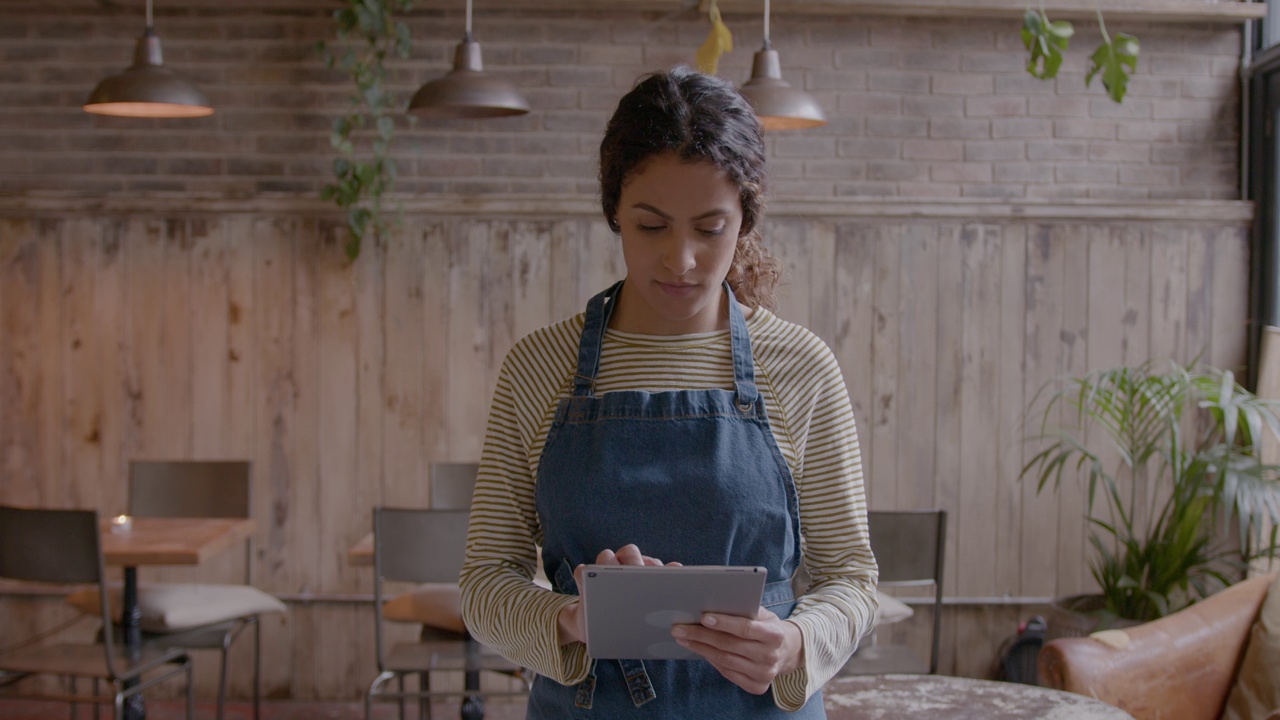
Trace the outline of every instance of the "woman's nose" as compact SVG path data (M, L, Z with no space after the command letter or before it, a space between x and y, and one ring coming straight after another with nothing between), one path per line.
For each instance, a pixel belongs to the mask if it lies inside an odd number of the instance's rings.
M694 254L695 246L693 242L679 234L675 234L664 249L663 262L665 267L678 275L682 275L695 267L695 258Z

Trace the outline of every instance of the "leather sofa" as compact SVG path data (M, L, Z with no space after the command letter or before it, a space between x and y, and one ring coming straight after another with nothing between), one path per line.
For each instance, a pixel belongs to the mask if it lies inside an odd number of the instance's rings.
M1218 720L1224 712L1251 635L1251 629L1275 576L1261 576L1237 583L1181 611L1144 624L1087 637L1057 638L1045 644L1038 658L1040 684L1094 697L1130 712L1137 720ZM1270 719L1280 718L1280 713L1271 713Z

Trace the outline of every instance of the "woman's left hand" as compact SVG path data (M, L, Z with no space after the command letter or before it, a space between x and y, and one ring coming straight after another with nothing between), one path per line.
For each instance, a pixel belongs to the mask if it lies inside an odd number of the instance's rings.
M709 613L704 615L700 624L674 625L671 633L678 643L705 658L727 679L748 692L757 695L765 693L775 678L799 668L803 661L803 645L802 634L797 626L781 619L769 610L761 607L755 619Z

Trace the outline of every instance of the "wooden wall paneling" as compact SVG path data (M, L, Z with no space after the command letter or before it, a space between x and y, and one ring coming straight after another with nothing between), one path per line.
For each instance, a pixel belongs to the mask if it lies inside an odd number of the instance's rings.
M372 508L382 503L384 496L384 460L383 453L384 431L389 415L385 410L384 374L387 339L385 331L386 259L391 243L405 242L405 231L398 228L391 235L365 247L352 268L354 286L355 320L358 331L356 454L355 476L350 481L359 485L359 505L353 509L345 544L350 546L372 530ZM372 569L365 567L348 574L344 592L373 593ZM352 639L353 653L373 654L373 641L369 632L358 632ZM372 618L362 627L367 631ZM366 614L372 613L372 608L366 608Z
M385 408L381 504L394 507L428 507L427 464L432 458L428 451L440 442L436 434L424 435L432 419L448 413L438 395L431 396L425 386L433 382L432 373L444 374L444 363L435 359L445 357L451 341L446 323L449 303L445 295L447 284L440 278L449 266L442 246L445 241L445 234L433 223L420 231L395 232L386 247L385 285L384 358Z
M965 474L961 464L961 434L963 379L964 374L963 343L967 318L964 313L964 250L962 246L961 225L953 221L940 225L934 254L936 265L936 350L931 357L935 383L933 423L935 428L932 487L932 501L919 507L936 507L946 510L950 521L947 526L944 555L945 567L956 567L962 537L966 544L969 536L960 534L960 486ZM941 627L940 654L953 654L957 638L955 624ZM944 572L943 586L945 595L957 594L959 574ZM927 653L932 649L925 641L917 646L918 653Z
M551 228L550 245L546 250L548 257L548 274L550 285L550 321L554 322L574 315L585 308L585 302L579 300L586 291L583 287L581 265L582 257L581 246L589 234L590 222L584 220L572 221L567 220L554 223Z
M1213 284L1214 266L1213 241L1214 231L1210 228L1199 226L1187 230L1187 321L1186 325L1187 361L1195 360L1201 363L1212 363Z
M1124 298L1128 273L1126 265L1126 240L1132 238L1118 227L1099 232L1089 239L1089 260L1088 281L1091 295L1088 313L1088 341L1087 364L1090 371L1099 371L1119 366L1125 362L1126 315ZM1058 492L1060 496L1071 496L1082 515L1088 511L1087 492L1087 479L1083 473L1068 470L1064 476L1071 485ZM1063 583L1064 592L1084 591L1096 587L1086 563L1081 577ZM1117 452L1094 444L1109 472L1120 459ZM1101 511L1106 507L1100 496L1093 510ZM1093 549L1087 545L1082 552L1092 557ZM1094 531L1086 525L1086 537Z
M450 346L469 336L456 334L452 320L451 258L452 254L450 235L455 232L456 221L432 222L421 235L419 252L421 261L417 271L421 290L419 326L422 330L421 394L419 400L424 423L422 442L422 453L426 460L459 460L450 453L449 425L453 422L448 404ZM429 503L429 494L421 499ZM424 480L422 490L428 489ZM484 402L487 410L487 396Z
M323 549L319 541L323 528L318 519L322 489L319 462L320 446L324 444L320 436L321 396L330 392L321 385L321 325L319 316L323 283L321 257L325 245L318 220L306 219L298 223L290 243L293 253L293 372L296 391L294 427L294 472L287 490L288 502L292 510L287 520L294 591L304 594L321 591L320 558ZM322 664L323 647L316 642L321 632L318 626L300 627L294 640L293 685L307 697L321 697L324 690L323 680L318 675L318 665Z
M784 319L815 331L811 322L811 306L813 299L813 267L810 261L809 249L810 245L808 228L803 222L783 220L779 221L767 221L764 229L767 246L771 253L782 263L782 278L777 291L777 314Z
M558 319L553 311L554 277L551 259L556 224L541 222L522 222L515 224L510 239L510 247L512 281L511 338L512 344L533 331ZM491 387L485 401L491 401L492 391ZM498 363L505 357L507 351L503 351Z
M1235 371L1237 383L1243 384L1246 377L1248 310L1248 233L1244 227L1218 227L1212 241L1215 260L1213 267L1212 348L1209 358L1218 369Z
M62 406L61 380L55 377L61 361L59 258L61 224L54 221L21 219L6 222L0 232L0 343L5 355L0 356L0 450L3 454L0 470L3 474L0 496L5 502L26 506L66 507L71 500L58 491L63 470L61 461L62 447L57 409Z
M830 346L834 345L837 335L837 264L836 227L830 220L813 221L809 228L808 239L805 248L810 258L810 298L809 329L821 337Z
M483 435L488 416L492 392L505 355L515 342L514 311L513 305L516 288L515 262L512 253L512 234L516 231L513 222L491 222L482 240L479 306L481 312L480 326L487 329L479 338L484 356L483 373L474 387L472 402L480 412L472 434L475 442L467 451L469 457L478 461L483 447Z
M1026 331L1025 320L1028 290L1028 224L1008 223L1000 226L998 257L999 344L998 349L998 436L994 507L996 542L993 594L1020 595L1023 533L1022 500L1028 483L1020 479L1027 426L1025 385ZM951 572L962 571L955 567Z
M626 269L621 250L621 242L619 236L612 232L603 220L586 222L581 235L581 248L579 292L578 300L574 313L583 312L589 299L626 276Z
M230 393L230 370L234 364L230 361L231 291L227 250L230 243L224 234L222 225L207 218L195 218L190 221L191 286L189 308L192 394L191 421L192 435L191 458L210 459L235 459L231 454L231 435L238 423L234 421Z
M963 677L994 678L996 674L1000 648L1003 642L1016 633L1019 619L1016 607L987 605L963 605L946 608L943 614L943 627L956 627L956 640L953 652L947 655L948 674Z
M938 296L938 226L933 224L913 223L904 226L898 302L900 332L900 351L898 387L899 430L895 507L905 509L933 507L936 501L935 493L937 468L934 463L937 432Z
M115 329L120 321L121 285L119 280L118 239L112 232L109 252L106 236L113 228L95 220L69 219L63 223L63 240L58 245L61 251L62 365L58 370L62 376L64 403L59 412L61 427L56 437L63 447L65 469L61 477L48 479L51 488L62 487L70 507L96 508L105 516L124 513L127 507L120 467L118 408L121 400L118 383L120 363Z
M1190 359L1186 344L1185 331L1187 307L1186 297L1187 281L1187 233L1181 228L1165 224L1158 224L1150 227L1147 232L1151 240L1151 314L1149 351L1152 358L1171 359L1184 364Z
M870 504L872 469L869 450L873 423L873 354L872 350L874 321L873 315L876 229L866 224L841 223L835 227L835 247L834 316L835 330L832 345L850 395L862 452L863 480Z
M1153 318L1151 290L1154 284L1152 272L1151 240L1147 229L1130 223L1114 229L1122 235L1125 270L1123 316L1124 336L1122 347L1124 352L1123 362L1128 365L1138 364L1151 358L1150 332Z
M368 524L365 519L371 514L371 488L358 478L359 356L361 328L357 323L356 300L356 264L347 258L344 248L348 235L344 225L325 221L319 226L320 242L317 251L317 296L318 426L318 487L316 521L323 531L312 544L319 550L316 588L319 592L340 593L348 587L348 579L361 571L347 563L346 552L351 543ZM361 251L377 255L377 242L369 242Z
M1000 424L1001 278L1001 235L996 225L964 225L960 238L962 280L961 295L956 303L961 313L961 332L958 453L957 473L940 473L940 481L954 482L956 497L954 519L949 524L947 577L954 594L971 597L987 594L996 586L997 564L1000 560L997 522L993 522L993 509L998 507L1000 442ZM966 638L957 633L956 644L963 648ZM964 572L954 572L963 566ZM970 562L960 563L962 557Z
M912 288L912 284L902 282L902 228L888 223L874 225L874 266L872 358L872 379L873 401L870 415L871 421L863 456L869 456L874 473L868 477L869 507L877 509L892 509L898 507L897 489L899 482L898 445L906 441L899 434L902 399L899 393L901 346L901 317L898 309L900 287Z
M970 319L965 312L966 306L964 226L953 222L939 227L936 255L936 303L937 350L933 355L936 409L934 415L935 441L933 506L947 510L951 518L959 519L959 486L963 472L961 465L961 400L964 390L964 345L966 325ZM953 565L958 522L952 522L948 528L947 563ZM954 576L947 579L949 593L954 594L957 582Z
M1060 228L1064 257L1063 268L1061 330L1059 373L1078 375L1088 372L1089 316L1091 300L1103 302L1114 308L1122 306L1120 298L1110 301L1092 284L1090 276L1090 241L1092 237L1107 234L1107 228L1095 225L1070 224ZM1057 504L1058 529L1056 573L1057 594L1076 590L1089 574L1085 560L1088 549L1084 507L1085 497L1071 488L1064 488L1065 492L1049 494L1046 498ZM1123 258L1115 258L1118 264Z
M1024 396L1032 399L1040 389L1060 372L1062 317L1062 294L1063 274L1066 263L1062 237L1049 225L1032 226L1027 246L1027 290L1025 320L1025 347ZM1025 482L1022 487L1023 534L1019 541L1022 547L1019 594L1049 596L1056 595L1056 570L1058 535L1058 502L1050 488L1038 494L1036 482ZM1025 457L1029 458L1043 447L1043 443L1032 443L1025 449ZM1040 415L1031 418L1038 428Z
M491 224L480 221L458 221L449 238L450 259L449 280L450 297L448 308L451 341L448 350L448 383L445 394L447 452L450 458L462 461L479 459L492 388L488 381L489 343L484 314L485 310L484 263L489 250L488 236Z

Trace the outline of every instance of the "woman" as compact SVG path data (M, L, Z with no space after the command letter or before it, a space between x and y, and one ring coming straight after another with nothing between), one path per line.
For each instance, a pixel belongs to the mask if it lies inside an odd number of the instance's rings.
M627 277L591 300L584 313L536 331L517 343L505 360L497 383L472 509L467 556L460 580L464 619L473 636L539 674L529 697L528 718L597 717L824 717L819 689L839 669L873 621L876 567L868 542L859 448L848 394L833 354L815 335L768 312L780 267L760 243L765 156L761 126L747 102L725 81L684 68L643 78L620 102L600 144L600 180L604 217L621 239ZM589 563L762 565L769 571L763 606L755 619L707 614L700 623L673 627L674 640L705 658L686 661L594 661L586 656L574 569ZM792 580L803 564L812 583L797 601ZM539 548L551 591L532 583Z

